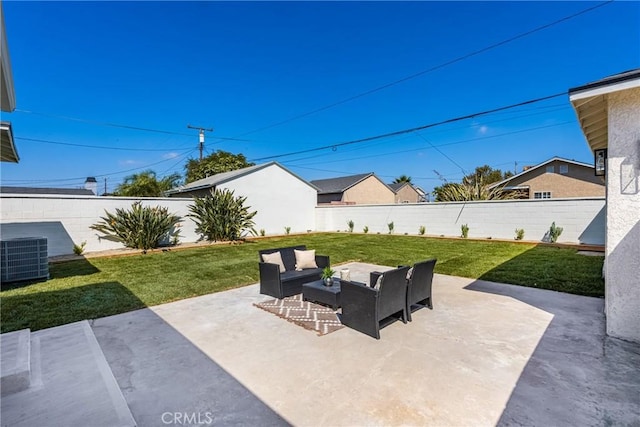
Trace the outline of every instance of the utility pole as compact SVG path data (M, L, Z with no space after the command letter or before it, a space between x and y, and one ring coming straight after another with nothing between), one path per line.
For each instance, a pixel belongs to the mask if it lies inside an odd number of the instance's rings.
M106 197L107 193L107 179L105 176L104 181L104 194Z
M186 128L199 130L199 155L200 161L202 161L203 157L203 153L205 138L205 131L212 132L214 128L207 128L191 126L189 123Z
M514 175L517 175L517 167L518 163L517 161L513 162L515 163L514 168Z

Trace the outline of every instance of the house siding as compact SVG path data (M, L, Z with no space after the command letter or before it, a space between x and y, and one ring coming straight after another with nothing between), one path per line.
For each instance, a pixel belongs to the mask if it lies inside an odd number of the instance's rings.
M594 170L591 168L570 163L558 160L549 163L519 177L514 178L507 183L507 187L516 186L529 186L529 198L533 200L535 192L551 192L551 198L592 197L605 197L605 187L602 178L594 175ZM559 173L560 165L568 165L568 174L563 174ZM554 173L547 172L547 167L553 167Z
M420 197L419 193L410 185L405 185L397 191L395 198L396 203L417 203Z
M395 193L378 179L374 176L370 176L346 190L344 193L341 201L359 204L378 204L395 203Z

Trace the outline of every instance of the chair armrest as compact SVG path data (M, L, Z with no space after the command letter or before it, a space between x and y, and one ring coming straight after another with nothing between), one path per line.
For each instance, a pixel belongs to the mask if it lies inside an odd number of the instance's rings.
M375 285L380 276L384 275L383 274L383 273L378 271L374 271L370 273L370 286L372 289Z
M259 262L260 281L270 281L275 280L279 282L280 280L280 269L278 264L271 263Z
M324 268L330 266L330 260L329 256L321 255L316 255L315 257L316 265L320 268Z
M340 280L341 288L341 304L343 308L343 314L345 309L349 310L351 309L360 310L366 307L373 309L375 305L375 302L378 297L378 291L362 283Z

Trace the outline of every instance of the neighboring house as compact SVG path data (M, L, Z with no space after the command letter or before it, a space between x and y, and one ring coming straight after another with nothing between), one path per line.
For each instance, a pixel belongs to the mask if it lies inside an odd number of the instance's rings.
M90 189L70 188L46 188L24 187L0 186L0 193L7 194L37 195L64 195L87 196L93 196L95 195Z
M227 189L233 191L235 196L247 197L245 206L249 206L250 210L258 212L254 219L257 230L264 229L266 233L271 234L275 233L282 234L284 231L283 227L291 227L291 232L301 232L315 229L315 211L317 192L317 188L276 162L270 162L233 171L217 174L173 189L165 193L168 197L203 197L209 195L213 189Z
M15 93L6 35L5 31L4 14L0 2L0 41L1 45L0 76L0 111L10 113L14 111L16 107ZM15 145L11 123L3 120L0 124L0 161L18 163L19 159Z
M605 275L605 306L607 335L640 343L640 269L637 264L640 259L640 68L621 73L569 90L569 97L588 144L595 156L597 150L604 150L605 166L606 190L606 241L604 271Z
M40 195L61 195L84 196L92 196L97 195L97 180L93 177L88 177L85 182L84 188L47 188L29 187L7 186L0 186L0 193L9 194Z
M489 188L502 187L507 191L519 191L523 199L540 199L586 197L605 197L605 188L603 180L595 174L595 170L593 165L557 157L553 158L535 166L527 167L520 173L497 183L492 184Z
M354 175L328 179L310 181L311 184L318 188L317 199L317 204L391 204L395 203L395 194L393 190L382 181L373 173Z
M403 182L399 183L392 183L387 185L395 192L395 203L416 203L424 201L424 194L419 193L418 189L408 182Z

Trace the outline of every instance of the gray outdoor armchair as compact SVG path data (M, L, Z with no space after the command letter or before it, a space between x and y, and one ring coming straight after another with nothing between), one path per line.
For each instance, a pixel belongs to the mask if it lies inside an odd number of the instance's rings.
M434 268L437 261L435 258L414 264L411 276L408 280L408 288L406 302L406 308L409 322L413 319L411 317L412 309L414 311L425 306L431 309L433 308L432 295L432 284L434 272Z
M342 309L341 321L344 325L375 338L380 339L380 328L399 318L407 324L407 312L406 297L408 284L406 278L409 267L401 267L382 273L371 273L370 280L371 286L353 282L341 280L341 293L340 297ZM373 287L381 274L383 279L378 290Z

